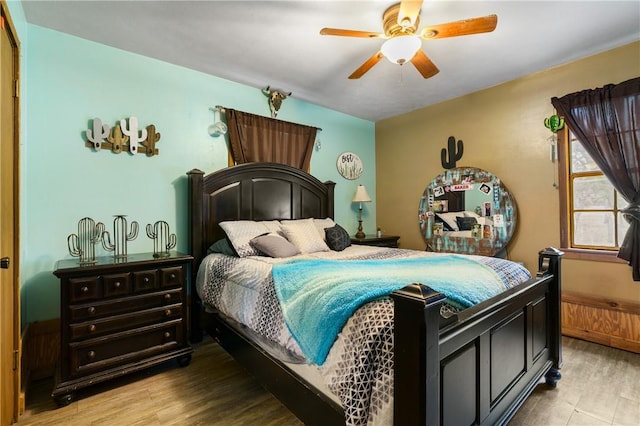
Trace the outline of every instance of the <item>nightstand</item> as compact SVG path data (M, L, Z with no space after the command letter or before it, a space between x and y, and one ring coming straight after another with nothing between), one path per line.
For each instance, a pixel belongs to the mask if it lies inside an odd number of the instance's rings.
M65 406L74 400L76 390L174 359L182 366L189 365L193 351L188 342L188 330L187 279L193 258L189 255L173 252L167 257L155 258L152 253L132 254L123 259L116 259L112 256L97 258L95 263L81 266L76 258L58 261L54 273L60 280L61 342L59 363L56 373L52 396L59 406Z
M358 245L364 245L384 247L388 247L397 248L398 244L399 236L385 235L381 237L378 237L374 235L368 235L362 238L351 237L351 243Z

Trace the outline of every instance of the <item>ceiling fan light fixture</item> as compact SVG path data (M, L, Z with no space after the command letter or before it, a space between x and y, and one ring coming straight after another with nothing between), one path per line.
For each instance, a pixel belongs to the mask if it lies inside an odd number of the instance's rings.
M394 37L388 40L382 45L381 50L384 56L392 63L402 65L412 59L421 46L421 41L419 37L415 35L403 35Z

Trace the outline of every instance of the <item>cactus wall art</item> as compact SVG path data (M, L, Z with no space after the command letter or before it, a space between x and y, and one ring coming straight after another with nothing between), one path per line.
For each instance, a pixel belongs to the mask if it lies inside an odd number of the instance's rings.
M464 151L463 141L458 139L457 144L454 136L450 136L448 139L448 149L443 148L441 151L441 163L444 169L451 169L456 167L456 163L461 159Z
M99 118L94 118L92 122L91 128L85 131L86 141L84 145L97 151L104 150L109 150L116 154L123 152L127 152L131 154L142 153L149 157L160 154L156 146L160 139L160 133L156 132L155 125L151 124L144 128L140 128L137 117L132 116L127 119L121 119L112 129Z

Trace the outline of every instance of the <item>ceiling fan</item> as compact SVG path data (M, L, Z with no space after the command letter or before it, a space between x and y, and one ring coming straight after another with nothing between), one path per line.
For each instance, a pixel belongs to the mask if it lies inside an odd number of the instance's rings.
M491 15L452 22L426 27L419 31L420 19L419 15L423 0L404 0L391 6L383 13L382 22L384 33L332 28L324 28L320 31L320 35L327 35L366 38L378 38L387 39L380 49L349 76L349 79L357 79L361 77L384 57L395 63L402 65L408 61L412 63L425 79L433 76L440 71L421 49L421 39L427 40L461 36L489 32L493 31L497 24L497 15Z

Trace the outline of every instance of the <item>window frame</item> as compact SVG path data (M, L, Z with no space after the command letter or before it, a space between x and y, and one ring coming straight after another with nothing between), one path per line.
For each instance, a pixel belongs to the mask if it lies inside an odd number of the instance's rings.
M610 249L580 248L572 246L572 225L573 204L570 168L570 144L569 127L566 123L563 128L556 133L557 137L558 169L559 183L558 183L560 215L560 238L561 250L565 252L565 258L610 262L621 263L627 262L617 257L618 249ZM617 207L616 198L614 198L614 207ZM595 175L601 175L599 174L588 173ZM603 177L605 175L600 172Z

